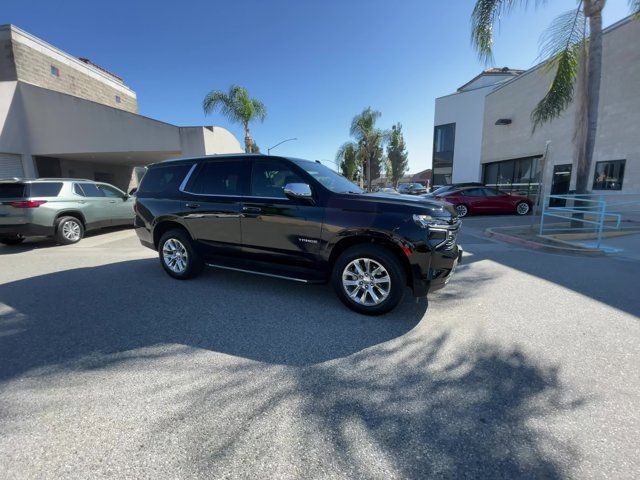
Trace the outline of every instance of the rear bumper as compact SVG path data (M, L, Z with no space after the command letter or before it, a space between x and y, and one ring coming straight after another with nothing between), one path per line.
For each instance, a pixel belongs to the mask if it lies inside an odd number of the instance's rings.
M19 236L23 237L40 236L52 236L55 232L55 228L52 226L46 226L34 224L11 224L9 225L0 225L0 237L12 237Z
M450 250L436 251L432 251L430 255L430 260L427 265L422 266L413 269L413 292L415 297L424 297L429 293L441 289L449 282L453 275L457 266L462 260L462 256L463 252L462 248L457 245Z

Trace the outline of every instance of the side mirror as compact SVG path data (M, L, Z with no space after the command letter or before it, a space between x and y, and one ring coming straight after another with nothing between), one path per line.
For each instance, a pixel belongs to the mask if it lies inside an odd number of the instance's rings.
M313 198L312 192L310 186L305 183L289 183L285 185L284 190L285 195L290 198L301 199L307 199L309 200Z

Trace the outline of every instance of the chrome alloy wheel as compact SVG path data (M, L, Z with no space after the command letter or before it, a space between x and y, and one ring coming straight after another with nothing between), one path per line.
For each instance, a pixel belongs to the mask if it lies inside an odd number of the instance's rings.
M464 217L468 214L468 210L467 206L460 204L455 207L459 217Z
M68 220L63 223L62 228L62 234L68 241L75 242L79 240L81 236L81 228L78 222L74 220Z
M391 291L391 278L387 271L381 264L374 260L367 258L359 258L349 263L342 272L342 284L347 294L352 300L361 305L368 306L373 306L378 305L387 299Z
M529 211L530 207L529 206L526 202L522 202L517 205L517 213L520 215L526 215Z
M170 270L176 273L182 273L186 270L188 263L188 253L184 245L178 240L174 238L170 238L163 244L162 257L165 264Z

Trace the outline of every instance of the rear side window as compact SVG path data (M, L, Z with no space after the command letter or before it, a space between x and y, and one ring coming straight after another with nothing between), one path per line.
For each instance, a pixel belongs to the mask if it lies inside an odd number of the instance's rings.
M240 196L246 194L247 188L250 162L244 161L216 161L204 163L199 170L195 179L189 188L189 193L213 195Z
M62 182L48 182L46 183L31 183L29 186L29 197L56 197L60 192L62 188L63 184Z
M0 198L25 198L25 185L21 183L0 183Z
M104 197L103 193L95 184L86 182L81 182L83 183L78 183L74 185L74 193L86 197Z
M159 166L148 169L142 180L136 195L141 196L151 194L159 194L177 191L184 178L192 166L191 164L180 164L176 165Z

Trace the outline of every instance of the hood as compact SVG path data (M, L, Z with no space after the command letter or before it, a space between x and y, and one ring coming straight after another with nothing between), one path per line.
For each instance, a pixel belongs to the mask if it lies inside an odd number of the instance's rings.
M391 204L402 205L412 207L425 207L431 210L434 216L457 216L457 213L452 205L446 202L435 200L431 198L426 198L422 196L407 195L401 194L392 194L380 192L375 192L371 193L366 193L359 195L359 197L383 202L387 204Z

